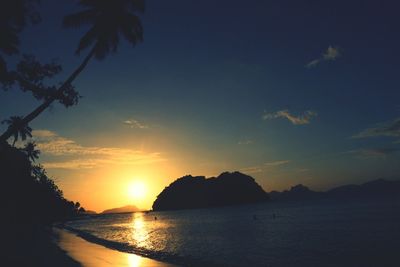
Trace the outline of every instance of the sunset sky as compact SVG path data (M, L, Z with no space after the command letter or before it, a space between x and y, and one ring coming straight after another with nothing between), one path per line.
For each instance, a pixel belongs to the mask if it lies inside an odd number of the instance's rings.
M122 41L117 53L100 62L94 59L73 84L83 97L77 106L67 109L57 104L32 122L34 137L42 152L40 160L68 198L81 203L85 208L98 211L132 203L147 210L161 190L175 179L187 174L213 176L225 171L240 171L250 175L267 191L285 189L300 182L318 191L348 183L359 183L378 178L398 179L400 175L400 63L399 4L395 1L309 1L213 0L198 1L176 0L147 0L146 13L142 17L144 28L144 42L133 48ZM43 61L58 59L64 70L56 82L62 81L81 61L85 53L80 56L73 55L79 39L86 29L61 29L62 16L76 11L73 1L41 0L42 23L26 28L22 36L21 51L34 54ZM0 119L26 114L39 104L30 95L14 90L0 93ZM142 184L146 191L144 197L132 193L132 184Z

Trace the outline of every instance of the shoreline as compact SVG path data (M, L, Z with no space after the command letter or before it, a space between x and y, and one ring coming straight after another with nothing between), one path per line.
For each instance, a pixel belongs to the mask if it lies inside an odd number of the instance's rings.
M66 255L84 267L109 267L107 266L130 267L134 266L139 267L143 266L150 267L177 267L177 265L167 263L155 260L135 254L125 252L121 252L86 240L78 235L64 228L53 227L53 231L55 238L56 245L62 250L65 251Z

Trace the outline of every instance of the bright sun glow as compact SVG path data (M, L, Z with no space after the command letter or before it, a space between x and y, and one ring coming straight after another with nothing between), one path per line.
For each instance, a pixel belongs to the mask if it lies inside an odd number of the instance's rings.
M137 181L135 181L128 185L128 195L132 198L137 199L141 199L145 197L146 193L146 186L143 182Z

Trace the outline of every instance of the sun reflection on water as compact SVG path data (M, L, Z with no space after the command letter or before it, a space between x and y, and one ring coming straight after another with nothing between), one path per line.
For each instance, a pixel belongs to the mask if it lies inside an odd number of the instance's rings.
M146 242L147 237L147 233L144 220L144 213L139 213L137 212L133 214L132 219L132 234L131 236L133 240L133 243L137 246L141 246L145 244Z
M141 257L134 254L127 254L128 260L128 266L131 267L140 267L141 265L142 259Z

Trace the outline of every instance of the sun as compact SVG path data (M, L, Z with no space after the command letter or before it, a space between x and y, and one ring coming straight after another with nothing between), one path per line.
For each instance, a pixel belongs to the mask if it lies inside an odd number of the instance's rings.
M146 186L143 182L139 181L135 181L131 183L130 183L127 188L127 192L129 196L130 197L134 199L141 199L145 197L146 193Z

